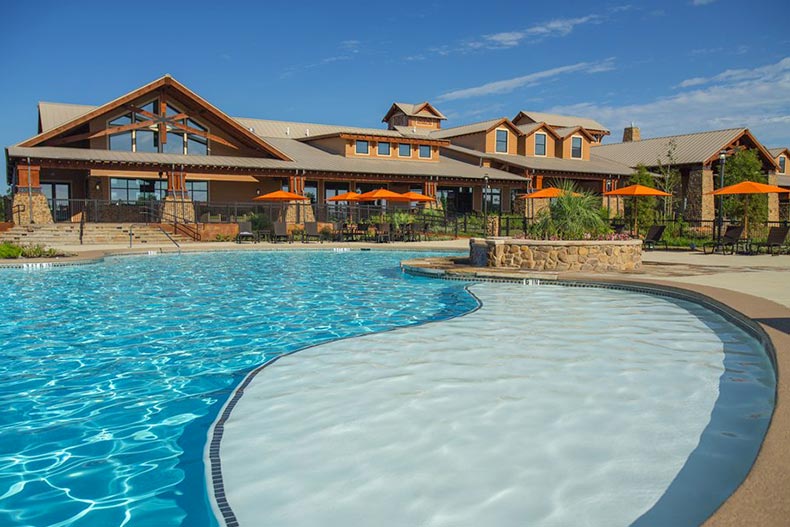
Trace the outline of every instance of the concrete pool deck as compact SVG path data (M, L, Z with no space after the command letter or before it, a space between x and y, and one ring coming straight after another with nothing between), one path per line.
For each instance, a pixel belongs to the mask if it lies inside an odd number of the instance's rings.
M790 384L787 379L790 366L790 255L773 256L705 255L698 252L653 251L643 253L644 267L638 272L622 275L573 275L566 278L596 281L621 281L634 284L652 284L676 287L707 296L732 308L758 323L770 338L776 350L777 382L777 398L772 422L757 460L741 486L705 524L719 526L762 525L786 525L790 514L790 458L787 446L790 442ZM249 250L332 250L336 248L383 250L457 251L468 254L468 239L446 241L379 244L349 243L273 244L198 243L182 245L182 252ZM150 251L169 253L177 252L173 245L160 246L143 244L130 248L123 245L63 246L58 248L76 255L68 258L28 260L33 263L52 262L56 264L87 263L109 256L129 254L145 254ZM512 270L495 273L489 269L479 269L486 274L502 276L519 273ZM0 266L8 263L17 267L21 261L5 260Z

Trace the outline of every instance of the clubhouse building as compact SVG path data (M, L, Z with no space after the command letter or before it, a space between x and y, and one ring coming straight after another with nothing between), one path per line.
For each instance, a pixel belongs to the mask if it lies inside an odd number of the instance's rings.
M97 107L40 102L37 135L6 149L8 183L14 191L14 220L19 224L74 220L73 203L90 200L129 205L151 197L163 204L179 202L183 206L171 208L185 222L200 221L182 203L245 203L262 194L281 189L310 196L316 204L351 190L361 192L383 187L398 192L415 191L434 197L451 212L481 211L487 195L489 211L519 212L517 194L555 184L556 180L572 180L583 189L598 194L625 184L637 165L658 166L672 138L682 176L681 197L687 210L703 219L713 218L713 198L704 194L711 189L720 150L730 153L744 147L757 149L773 182L786 168L787 150L767 151L745 128L639 141L639 129L626 129L623 143L602 145L601 140L611 132L592 119L522 111L512 119L501 118L455 127L443 127L446 117L429 102L416 104L394 103L385 114L381 129L232 117L168 75ZM773 204L771 216L777 216L777 203Z

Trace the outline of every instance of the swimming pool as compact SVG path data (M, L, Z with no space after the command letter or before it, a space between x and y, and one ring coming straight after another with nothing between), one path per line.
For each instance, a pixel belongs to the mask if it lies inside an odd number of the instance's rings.
M2 361L0 368L0 400L4 407L0 437L0 523L11 525L215 525L208 502L202 457L206 432L224 401L248 371L275 356L323 342L331 346L365 339L336 339L377 333L405 326L453 319L459 325L469 317L453 318L477 309L478 301L464 289L464 284L402 275L397 263L410 255L396 252L346 253L311 252L233 253L111 259L100 265L30 272L2 270L6 317L0 326ZM742 334L728 332L720 319L705 320L702 310L670 303L706 336L698 340L693 333L675 341L680 352L686 342L700 340L719 348L706 351L708 382L701 391L716 419L697 415L692 427L704 440L706 432L719 438L732 434L750 439L731 474L734 479L749 465L770 416L773 384L767 360L750 346ZM756 406L748 408L753 424L746 434L720 415L734 389ZM307 369L298 374L304 379L323 372L318 364L313 371L307 351L291 356ZM563 317L562 303L540 308L540 313ZM740 347L726 351L715 335L725 335ZM562 301L583 305L583 296L575 293ZM436 343L451 351L454 343L445 336ZM612 306L609 301L594 305L602 312ZM641 294L665 308L667 301ZM676 490L695 478L682 477ZM609 391L609 385L599 385L596 392ZM694 362L683 363L694 374ZM725 382L737 374L738 382ZM663 496L674 492L671 484Z

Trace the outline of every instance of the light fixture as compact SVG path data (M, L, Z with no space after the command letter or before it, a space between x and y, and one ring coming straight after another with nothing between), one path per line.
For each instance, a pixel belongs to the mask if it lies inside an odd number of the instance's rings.
M260 188L256 188L256 195L260 195L261 193L261 192Z

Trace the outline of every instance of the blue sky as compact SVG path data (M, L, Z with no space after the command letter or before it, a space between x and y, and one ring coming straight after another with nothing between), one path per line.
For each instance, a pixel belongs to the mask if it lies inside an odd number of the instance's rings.
M17 2L3 7L6 22L0 36L5 74L0 89L0 145L12 145L36 133L38 100L100 105L168 72L232 116L252 117L376 127L392 101L430 101L449 117L447 127L514 114L523 109L575 114L598 119L612 130L611 140L620 140L622 127L633 120L647 137L747 125L766 146L790 146L790 34L784 1L686 0L615 2L376 2L115 2Z

